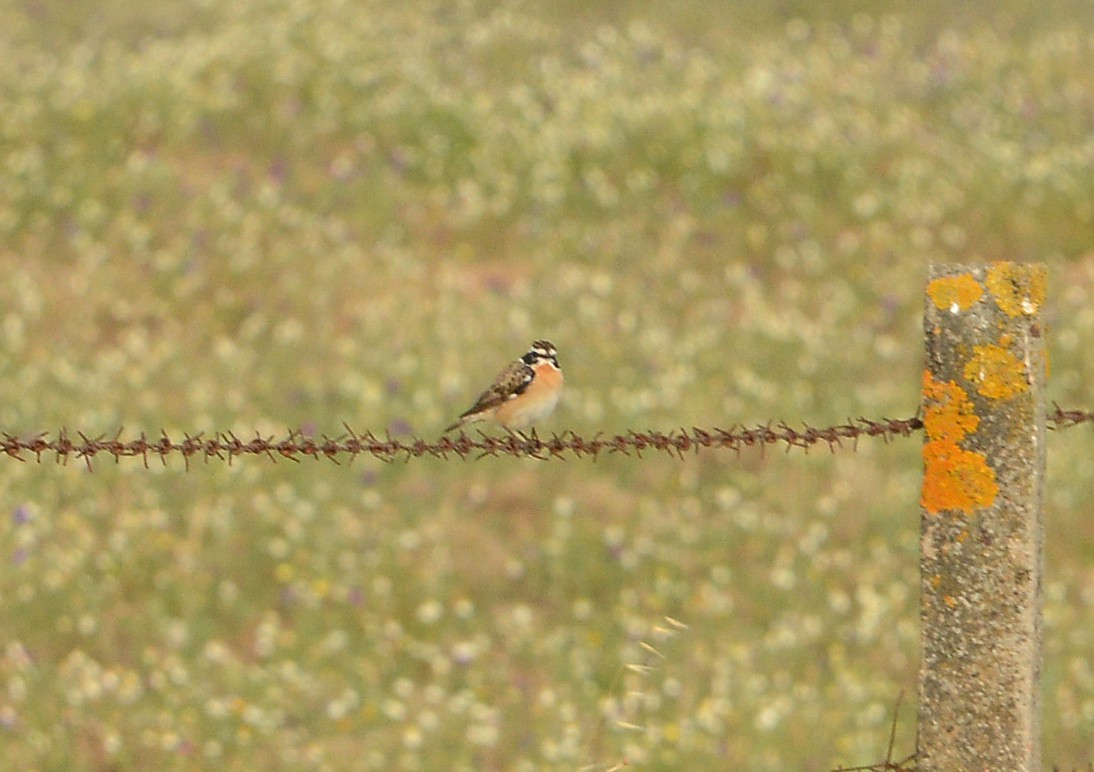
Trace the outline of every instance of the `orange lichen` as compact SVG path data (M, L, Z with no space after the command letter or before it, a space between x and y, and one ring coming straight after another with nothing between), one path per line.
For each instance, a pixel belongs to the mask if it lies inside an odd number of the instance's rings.
M998 491L995 474L982 453L962 449L958 444L968 434L975 430L979 422L966 392L952 381L946 382L936 381L929 372L924 372L923 380L924 412L924 426L927 436L923 449L924 477L920 505L929 513L936 514L944 510L959 510L967 513L993 504Z
M929 438L947 439L955 443L976 429L980 419L975 415L974 408L965 391L953 381L943 382L934 380L929 371L924 371L922 387L925 408L924 415L924 426Z
M984 454L961 449L955 442L944 440L931 440L925 443L923 451L925 469L921 500L921 506L933 515L944 510L960 510L966 513L992 505L999 490L994 471L987 463Z
M1023 363L1009 350L993 344L976 345L963 373L965 378L976 385L977 391L983 396L993 399L1008 399L1029 390L1028 378Z
M943 601L951 608L956 607L958 603L956 599L951 595L943 595Z
M1010 317L1036 314L1045 301L1047 289L1047 275L1045 266L1016 263L998 262L991 265L988 270L986 280L987 287L999 308Z
M954 312L966 310L974 305L983 296L983 289L978 281L967 273L954 276L941 277L930 282L927 289L927 293L939 310L948 310Z

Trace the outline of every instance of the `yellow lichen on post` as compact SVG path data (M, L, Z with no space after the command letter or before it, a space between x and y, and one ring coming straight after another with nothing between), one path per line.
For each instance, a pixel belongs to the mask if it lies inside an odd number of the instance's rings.
M1047 274L1044 265L998 262L989 267L986 279L986 284L989 292L1000 309L1010 317L1027 316L1037 314L1045 302L1047 287Z
M1008 349L996 344L975 345L973 353L964 369L964 377L970 382L976 384L976 389L982 396L994 399L1009 399L1028 389L1028 377L1023 362Z
M954 312L966 310L979 301L984 291L980 283L971 276L965 275L948 276L933 280L928 285L927 293L938 309Z
M989 265L932 267L926 292L924 328L928 359L923 377L924 473L921 500L921 649L917 767L920 771L962 769L1040 770L1040 608L1046 359L1041 313L1045 300L1045 270L1040 266L999 263Z

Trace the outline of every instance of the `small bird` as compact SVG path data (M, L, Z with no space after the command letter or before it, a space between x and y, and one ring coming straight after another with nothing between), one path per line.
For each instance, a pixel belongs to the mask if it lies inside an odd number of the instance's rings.
M455 423L444 430L448 432L468 424L492 419L505 428L518 431L525 429L551 413L559 401L564 381L555 346L547 340L535 340L527 354L509 364L495 379L492 385L480 395L473 406L463 413Z

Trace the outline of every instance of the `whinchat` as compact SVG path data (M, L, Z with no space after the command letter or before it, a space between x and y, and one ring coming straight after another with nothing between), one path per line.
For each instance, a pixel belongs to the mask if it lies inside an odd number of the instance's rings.
M462 414L457 421L444 431L448 432L474 422L493 420L505 428L518 431L528 428L551 413L559 401L564 381L556 349L548 340L536 340L526 354L511 363L497 375L492 385L478 397L474 405Z

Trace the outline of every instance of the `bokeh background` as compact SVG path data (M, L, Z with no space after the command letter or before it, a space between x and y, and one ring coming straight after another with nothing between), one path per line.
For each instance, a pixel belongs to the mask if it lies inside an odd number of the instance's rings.
M1089 3L680 2L200 0L13 0L0 6L0 429L23 437L64 428L86 432L342 433L342 426L432 439L534 337L556 342L569 383L562 406L540 431L598 432L909 416L918 408L923 284L930 261L1038 260L1049 263L1050 397L1066 407L1094 407L1094 19ZM516 459L291 464L251 458L227 464L56 463L0 459L0 740L6 767L26 769L686 769L822 769L882 760L899 694L895 757L913 751L918 628L919 437L840 450L555 461ZM1083 768L1094 759L1094 442L1087 426L1049 437L1043 740L1047 764Z

